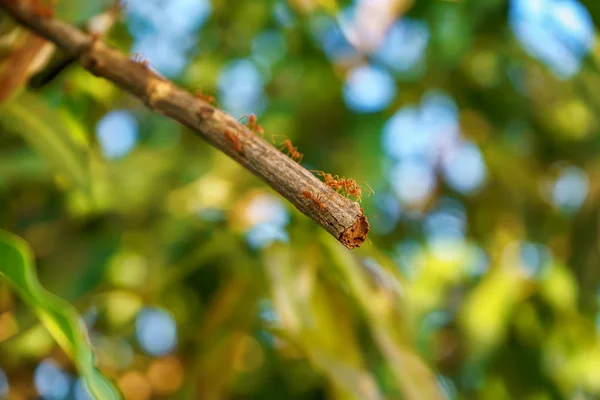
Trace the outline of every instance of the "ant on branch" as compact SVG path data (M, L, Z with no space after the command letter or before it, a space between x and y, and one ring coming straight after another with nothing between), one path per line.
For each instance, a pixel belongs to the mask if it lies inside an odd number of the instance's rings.
M234 148L238 153L242 153L243 151L242 144L240 141L238 136L228 129L225 129L224 133L226 137L232 144Z
M293 146L291 141L290 140L286 140L281 144L287 148L288 154L291 158L299 163L300 163L303 157L303 154L298 152L298 148Z
M349 195L355 196L356 199L360 204L362 196L362 189L360 185L353 179L347 179L344 183L344 189L347 193ZM369 197L373 193L374 195L374 191L366 181L363 182L368 186L368 191Z
M202 93L202 91L200 90L196 90L193 96L208 103L214 105L216 101L214 97L210 95Z
M260 126L257 122L257 118L255 114L251 114L247 115L243 115L239 120L242 120L243 118L247 118L247 122L246 122L245 126L253 132L261 136L264 136L264 130L261 125Z
M354 196L357 202L361 202L363 190L356 180L352 179L341 178L337 175L333 176L329 174L322 171L310 171L315 173L319 176L323 177L325 184L334 190L339 193L344 192L346 196ZM364 183L366 184L369 190L367 192L369 195L374 192L370 185L365 181Z
M303 190L302 193L303 197L304 197L308 200L314 202L319 208L324 209L325 209L325 201L326 201L321 194L317 195L316 195L312 192L308 190Z
M325 184L329 186L329 187L337 192L344 188L344 183L337 175L333 176L330 174L323 171L319 171L313 170L312 171L310 171L315 173L319 176L323 177Z
M302 153L298 152L298 147L293 146L293 143L288 139L287 139L280 143L280 148L281 150L286 149L288 154L292 160L296 161L299 163L302 161L303 155ZM278 136L285 137L284 135L273 135L273 139Z

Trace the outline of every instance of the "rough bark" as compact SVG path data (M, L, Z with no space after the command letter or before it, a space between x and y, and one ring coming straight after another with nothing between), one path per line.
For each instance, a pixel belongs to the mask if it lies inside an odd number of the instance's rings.
M0 7L21 24L75 56L83 67L95 75L108 80L142 100L150 109L182 124L260 178L340 241L345 246L350 249L360 246L365 240L369 230L369 224L358 204L337 193L292 159L229 115L169 81L141 62L132 60L129 56L107 46L101 41L64 22L55 19L44 13L30 9L24 1L12 0L0 0Z

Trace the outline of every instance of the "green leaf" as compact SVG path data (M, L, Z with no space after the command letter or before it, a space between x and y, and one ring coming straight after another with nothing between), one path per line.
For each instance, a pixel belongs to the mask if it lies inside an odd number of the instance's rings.
M51 109L42 101L30 94L26 93L0 106L0 121L5 130L21 135L32 147L54 165L58 172L65 177L72 185L76 185L89 193L90 157L89 146L81 129L74 129L74 122L55 110Z
M27 243L19 237L6 231L0 230L0 274L10 282L26 304L33 309L52 336L73 361L78 371L85 380L90 391L95 398L103 400L122 399L121 394L113 385L95 366L94 362L95 356L90 345L85 326L74 308L70 304L47 291L42 287L37 279L31 250Z

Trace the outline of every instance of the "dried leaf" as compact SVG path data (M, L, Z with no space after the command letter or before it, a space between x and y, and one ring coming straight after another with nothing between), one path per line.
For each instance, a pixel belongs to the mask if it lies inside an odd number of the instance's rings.
M49 42L34 34L29 32L23 32L20 36L18 44L12 48L8 54L2 61L0 72L0 103L4 102L26 83L29 77L44 67L51 57L54 52L55 46Z

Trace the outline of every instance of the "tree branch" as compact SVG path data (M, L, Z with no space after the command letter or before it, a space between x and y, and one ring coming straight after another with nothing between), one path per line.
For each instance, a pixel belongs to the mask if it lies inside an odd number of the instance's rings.
M311 173L229 115L196 97L154 72L143 63L137 62L120 52L110 48L99 40L62 21L57 20L27 6L26 1L12 0L0 0L0 7L20 23L75 56L81 65L93 74L108 80L142 100L151 109L189 128L202 138L260 178L293 204L303 213L311 218L349 249L360 246L366 238L370 225L359 205L331 189Z

